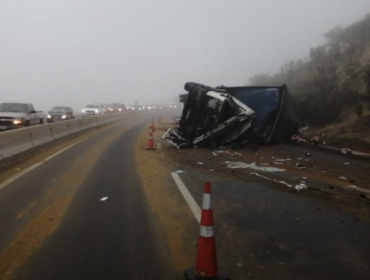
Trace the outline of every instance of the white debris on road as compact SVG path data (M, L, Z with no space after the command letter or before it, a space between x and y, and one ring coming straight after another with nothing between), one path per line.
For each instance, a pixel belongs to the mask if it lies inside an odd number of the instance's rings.
M254 162L250 164L242 162L232 162L226 161L228 162L224 162L227 164L227 168L235 169L236 168L248 168L253 169L258 171L273 172L282 172L286 170L284 169L283 169L272 167L265 167L257 166Z

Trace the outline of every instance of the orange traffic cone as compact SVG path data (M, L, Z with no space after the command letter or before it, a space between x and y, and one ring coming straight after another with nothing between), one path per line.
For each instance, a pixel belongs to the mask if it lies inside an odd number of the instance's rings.
M204 192L203 196L201 217L200 226L200 234L198 240L198 245L196 261L195 267L189 268L185 270L185 276L189 279L212 279L225 280L230 279L226 275L218 270L216 249L216 245L214 233L214 229L213 212L211 206L211 187L209 182L204 182Z
M150 131L149 135L148 144L148 148L147 146L146 150L155 150L154 145L154 143L152 131Z

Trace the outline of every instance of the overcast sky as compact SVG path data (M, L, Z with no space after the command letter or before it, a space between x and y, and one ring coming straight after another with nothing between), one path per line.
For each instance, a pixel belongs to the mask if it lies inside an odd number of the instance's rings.
M48 110L55 105L69 105L78 110L88 102L122 102L128 105L137 100L142 104L152 102L168 103L182 93L184 82L193 81L212 86L224 85L231 86L245 85L254 73L275 73L284 63L294 59L304 59L308 54L310 48L324 43L323 34L336 26L346 26L362 18L370 12L370 0L31 0L0 0L0 101L32 101L37 109Z

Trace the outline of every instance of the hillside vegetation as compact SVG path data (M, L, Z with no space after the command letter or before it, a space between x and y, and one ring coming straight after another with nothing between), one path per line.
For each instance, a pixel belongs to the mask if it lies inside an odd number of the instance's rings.
M298 116L302 126L318 127L329 133L341 135L350 133L347 138L365 140L369 137L370 123L370 14L362 19L347 27L336 27L325 34L326 44L311 48L308 58L300 60L294 60L282 66L279 72L272 75L264 74L257 74L250 79L250 83L254 85L274 85L287 84L291 94L295 99Z

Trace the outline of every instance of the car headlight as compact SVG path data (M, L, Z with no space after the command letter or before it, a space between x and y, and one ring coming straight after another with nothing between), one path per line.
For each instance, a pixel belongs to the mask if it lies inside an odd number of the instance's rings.
M20 119L15 119L14 121L13 119L13 124L17 125L22 123L22 120Z
M47 118L51 118L51 115L49 114L48 113Z
M66 117L66 115L62 115L62 119L65 119Z
M85 113L85 109L82 109L82 113Z
M95 110L95 113L98 113L98 110Z

